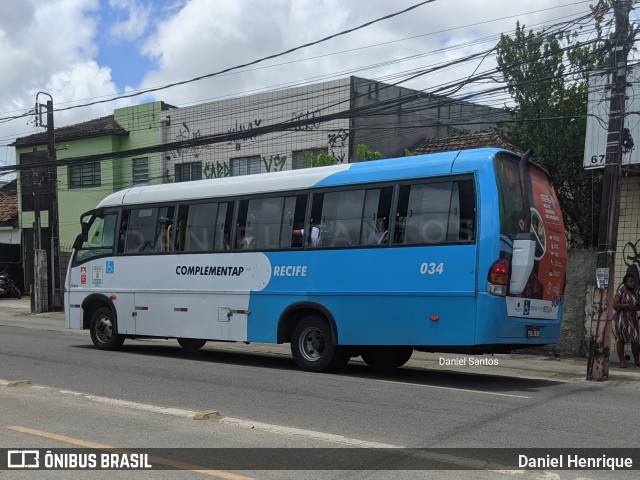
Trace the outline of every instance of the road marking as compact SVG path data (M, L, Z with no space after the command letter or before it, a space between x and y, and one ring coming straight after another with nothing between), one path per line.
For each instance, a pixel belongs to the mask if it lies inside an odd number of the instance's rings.
M261 430L279 434L303 436L304 437L353 447L370 448L379 448L400 449L407 448L401 446L367 441L355 438L345 437L345 436L310 430L264 423L228 417L223 417L218 422L244 428Z
M516 398L528 399L533 398L529 396L510 394L491 392L478 390L466 389L459 388L420 384L408 382L404 382L385 380L376 380L379 382L384 383L388 383L405 385L414 386L437 389L447 390L459 392L466 392L473 393L507 397Z
M102 444L96 443L48 432L42 431L20 426L7 426L8 429L61 442L86 448L90 448L123 454L130 454L135 452L125 449L121 449ZM227 480L254 480L253 478L222 471L206 469L200 466L155 456L150 456L149 461L153 463L190 471Z
M316 440L357 448L388 449L404 449L408 447L370 441L317 431L265 423L242 419L212 415L216 422L242 428L261 430L277 434L299 436ZM78 396L88 400L110 405L185 418L193 419L199 412L174 408L161 407L153 405L85 394L81 392L65 390L57 390L50 387L32 386L32 388L52 389L62 394ZM497 471L504 474L513 475L519 475L523 472L519 470L511 470L501 465L493 465L473 459L452 455L445 455L434 452L427 452L421 453L407 452L411 455L470 468L478 468L479 462L483 465L482 468ZM171 466L185 470L189 470L231 480L244 479L248 478L225 472L206 470L199 466L180 463L161 458L153 457L155 463ZM44 432L38 433L44 433L46 437L73 444L90 448L105 449L121 452L126 451L102 445ZM523 398L527 399L532 397L447 387L423 385L406 382L399 382L383 380L377 380L381 382L444 389L449 390ZM24 427L6 427L27 433L38 432Z

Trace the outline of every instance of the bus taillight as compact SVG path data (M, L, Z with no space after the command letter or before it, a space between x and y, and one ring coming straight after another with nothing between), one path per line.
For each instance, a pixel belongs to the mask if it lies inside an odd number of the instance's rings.
M489 271L487 290L490 294L495 295L505 296L507 292L508 277L509 269L508 261L505 259L500 259L493 263Z

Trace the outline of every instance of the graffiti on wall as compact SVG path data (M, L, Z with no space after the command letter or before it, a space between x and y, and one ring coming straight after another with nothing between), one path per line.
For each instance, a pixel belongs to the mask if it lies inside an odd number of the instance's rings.
M313 119L321 116L320 109L310 112L309 111L302 113L292 113L291 122L312 120ZM293 131L309 131L316 130L320 128L320 122L314 122L293 127Z
M190 155L196 159L199 158L199 152L201 147L197 146L189 146L191 147L179 148L171 151L170 153L173 158L183 160ZM187 123L182 123L175 138L177 142L193 139L198 139L201 135L200 130L195 131L191 131Z
M214 162L209 162L205 163L203 172L206 179L217 178L222 178L232 176L228 162L224 161L216 161ZM287 156L278 154L267 157L262 157L262 161L266 172L282 171L286 164Z
M252 132L253 129L259 127L262 122L262 119L255 119L246 123L238 123L237 119L235 122L235 127L228 129L227 133L231 135L232 134L240 134L236 139L229 142L228 141L228 145L235 144L235 150L241 150L242 142L248 141L254 139L257 135Z
M340 128L337 132L328 134L328 147L331 155L337 159L340 163L344 163L347 158L348 142L349 134L345 129Z
M286 163L287 158L285 155L281 155L277 154L278 155L273 155L269 157L263 157L263 163L267 172L278 171L282 171Z
M227 162L221 162L218 161L214 162L207 162L204 167L204 174L206 179L229 177L230 175L230 170Z
M640 270L640 238L634 242L628 242L624 245L623 252L623 260L627 267L626 274L632 274L636 279L637 283Z

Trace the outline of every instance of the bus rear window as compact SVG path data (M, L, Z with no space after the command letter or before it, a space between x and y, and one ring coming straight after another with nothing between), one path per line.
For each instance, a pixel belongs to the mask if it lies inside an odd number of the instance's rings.
M494 161L496 180L497 178L500 221L500 233L508 236L514 238L517 234L525 231L525 220L526 216L524 211L523 198L519 178L518 166L519 159L516 157L497 156Z

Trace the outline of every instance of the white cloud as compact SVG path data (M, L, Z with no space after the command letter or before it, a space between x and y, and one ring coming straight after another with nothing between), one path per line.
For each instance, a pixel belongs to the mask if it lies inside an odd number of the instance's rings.
M341 37L261 64L242 74L227 75L158 92L157 97L177 105L228 95L239 95L257 88L273 87L328 75L348 76L350 71L362 68L354 74L372 78L429 66L447 59L453 59L494 46L501 32L512 33L518 19L532 26L547 18L550 24L558 17L588 11L586 4L543 12L515 15L558 6L558 2L550 0L525 0L518 2L505 2L501 0L467 0L456 2L438 1ZM385 0L374 0L343 2L336 0L272 0L268 2L245 0L189 0L172 16L158 22L155 32L143 43L141 52L157 62L157 67L145 76L141 86L153 87L197 77L238 65L331 35L408 7L415 2L390 3ZM414 88L429 89L456 78L463 78L475 69L474 64L427 76L407 84ZM491 37L483 44L473 44L439 54L434 53L446 46L456 45L483 37ZM360 48L350 53L328 56L266 69L260 67ZM398 60L412 55L419 56L415 60L373 68L376 63ZM490 61L482 66L489 68L494 64ZM441 34L427 34L453 29ZM512 16L500 22L495 19ZM396 41L416 36L413 40Z
M0 83L2 87L0 98L0 119L25 113L34 106L37 92L45 91L53 97L54 107L61 107L70 101L116 93L116 88L110 78L110 68L98 66L95 60L98 47L95 40L98 26L99 0L23 0L19 2L0 2ZM61 126L109 114L113 111L113 105L107 104L87 109L78 109L56 114L56 125ZM28 117L9 122L0 122L0 146L12 143L16 138L37 132ZM14 163L14 150L0 147L0 164Z
M111 12L102 11L100 0L22 0L17 2L0 1L0 118L23 112L32 107L37 91L45 90L53 96L56 105L117 93L111 72L128 67L126 55L115 59L121 64L101 65L97 61L99 49L110 46L97 44L110 33L142 52L156 66L138 80L125 80L135 88L147 88L185 80L241 64L337 33L414 4L413 0L268 0L109 0ZM278 88L294 82L319 81L325 76L345 77L351 73L370 78L377 78L431 65L484 49L496 43L501 32L512 33L517 19L530 27L543 22L550 24L565 16L588 12L588 3L573 4L576 0L522 0L518 2L499 0L439 0L402 15L306 49L251 67L244 72L222 76L154 93L157 99L180 105L268 88ZM141 96L129 100L61 112L55 122L59 126L109 114L119 105L149 101ZM474 63L416 79L406 86L429 90L444 82L467 77L475 67ZM0 145L10 143L17 137L34 133L22 120L0 124ZM492 36L486 43L461 46L464 42ZM107 24L114 12L125 17L115 24ZM417 57L411 61L389 63L412 55ZM443 47L461 45L458 49L439 52ZM481 68L491 68L493 60L489 59Z
M117 40L122 40L131 42L143 36L148 27L152 9L152 4L144 4L135 0L109 0L110 7L120 10L126 11L128 15L127 19L113 23L109 28L110 35Z

